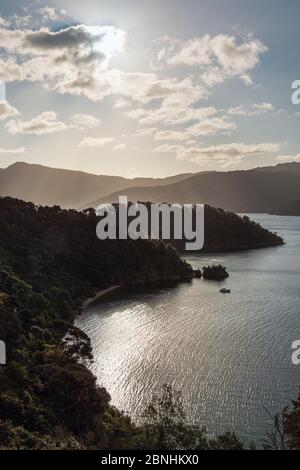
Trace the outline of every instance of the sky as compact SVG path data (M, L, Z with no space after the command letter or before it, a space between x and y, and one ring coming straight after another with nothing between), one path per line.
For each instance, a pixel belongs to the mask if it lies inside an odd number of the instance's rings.
M180 173L214 170L228 171L300 160L299 138L300 106L292 103L292 83L300 78L298 46L300 42L300 30L298 23L300 4L298 0L184 0L92 0L28 1L0 0L0 167L4 168L18 161L101 174L118 175L131 178L136 176L163 177Z

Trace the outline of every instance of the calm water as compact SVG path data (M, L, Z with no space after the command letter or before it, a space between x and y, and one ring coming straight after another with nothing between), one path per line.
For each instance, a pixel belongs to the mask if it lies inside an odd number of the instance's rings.
M264 409L264 405L272 412L278 411L296 397L300 384L300 366L293 366L291 360L291 343L300 337L300 217L280 217L254 214L249 217L283 236L286 242L284 247L273 248L230 254L193 256L186 259L195 267L201 267L208 263L223 263L229 268L230 278L221 284L230 287L233 292L229 295L219 294L220 285L213 282L198 280L172 288L132 294L88 309L78 318L77 323L91 338L95 360L92 369L101 385L105 386L111 394L113 403L137 419L154 391L158 390L164 382L170 383L182 391L189 421L204 424L212 433L235 429L246 441L259 440L268 426L268 417Z

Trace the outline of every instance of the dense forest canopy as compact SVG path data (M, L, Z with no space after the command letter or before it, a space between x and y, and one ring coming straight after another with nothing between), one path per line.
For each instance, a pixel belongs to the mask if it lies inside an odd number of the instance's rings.
M247 215L241 216L234 213L205 205L204 210L204 247L197 251L206 252L220 252L235 251L283 245L284 241L278 234L271 232L252 220ZM157 218L153 216L153 205L157 208L155 212L160 212L160 219L159 229L160 237L173 246L181 253L186 251L186 242L191 240L184 236L186 228L191 228L194 233L198 224L196 224L197 213L195 205L193 205L192 218L192 224L189 223L189 219L184 217L184 211L181 207L181 217L178 213L178 208L166 203L155 205L148 201L136 204L129 202L128 208L133 205L136 206L135 211L137 216L127 216L127 225L130 226L131 222L138 221L139 217L138 206L142 205L142 209L147 208L148 220L146 233L150 239L152 235L151 227ZM115 220L117 237L119 232L119 220L120 204L112 204L116 212ZM182 225L181 231L182 237L175 236L175 217L178 222L178 215ZM162 235L162 221L163 217L166 225L170 224L170 236L167 237ZM186 220L191 227L183 227ZM95 210L91 208L86 210L91 213ZM123 213L125 205L122 204ZM202 224L202 220L200 220L198 225Z
M98 290L116 283L125 284L169 280L186 280L194 276L191 267L179 258L174 248L159 241L140 240L136 241L98 240L95 235L96 217L93 211L77 212L73 210L63 210L58 207L38 207L33 204L9 198L0 198L0 325L1 339L7 344L7 365L0 368L0 447L14 449L60 448L75 449L99 448L108 449L125 448L158 449L163 445L167 448L243 448L242 444L235 435L229 433L211 440L203 429L188 424L178 395L166 386L160 399L155 398L145 412L143 424L137 427L127 417L110 405L110 398L108 392L96 384L96 379L86 366L93 359L89 338L80 330L73 325L75 315L83 300L92 295ZM288 430L292 447L300 447L296 432L299 427L299 407L295 401L295 411L290 416Z

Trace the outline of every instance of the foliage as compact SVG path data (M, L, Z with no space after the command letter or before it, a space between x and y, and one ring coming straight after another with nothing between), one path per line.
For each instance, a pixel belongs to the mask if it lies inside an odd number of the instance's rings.
M243 445L233 433L229 433L213 438L209 436L205 428L195 425L189 424L186 418L181 393L175 390L169 385L165 384L160 393L154 396L151 402L144 411L143 418L143 423L140 429L140 439L139 446L145 449L163 449L178 450L176 449L197 450L222 449L224 450L235 449L243 449ZM141 431L144 436L144 442L141 441Z
M95 234L97 219L94 211L77 212L73 210L62 210L58 207L42 207L9 198L0 198L0 324L1 338L7 345L7 366L0 369L0 446L11 448L79 448L112 447L119 441L121 430L127 440L134 427L129 419L109 406L110 398L106 390L97 386L95 378L85 365L93 359L89 338L80 330L73 325L74 318L83 300L112 284L127 284L171 279L184 279L192 277L192 268L186 263L181 261L173 248L159 241L99 241Z
M203 278L207 280L222 280L228 277L229 277L229 275L225 267L219 264L218 266L214 265L205 267L203 267Z
M282 245L284 242L282 238L275 233L271 232L252 220L247 216L240 216L232 212L226 211L222 209L205 205L204 220L204 246L201 252L220 252L237 251L258 248ZM172 243L179 251L184 252L184 241L178 240L172 240Z
M275 414L274 416L265 408L267 413L271 419L271 423L270 430L266 434L266 436L263 441L263 448L266 450L287 450L287 435L285 431L285 427L284 423L285 415L287 412L287 407L280 413Z
M284 411L283 419L284 431L286 433L288 446L290 449L299 450L300 448L300 393L297 399L293 401L293 407L291 411L285 410Z
M284 243L283 239L275 233L271 232L257 223L253 221L247 216L240 216L232 212L226 211L222 209L205 205L204 210L204 245L200 252L222 252L235 251L266 247L278 246ZM182 230L183 238L178 239L175 236L174 221L174 215L171 210L170 221L170 237L164 240L173 246L180 252L185 252L185 245L188 240L185 237L185 230L182 223ZM151 220L152 216L151 207L151 201L141 203L148 208L148 236L151 237ZM193 210L192 221L193 230L195 230L196 224L196 211L194 206ZM136 217L134 216L128 216L128 225ZM119 209L119 204L114 204L117 214ZM118 215L117 215L116 228L118 234ZM162 230L160 227L160 236L162 236ZM93 211L93 209L87 209L88 212Z
M213 439L209 438L203 429L187 424L180 395L168 387L164 388L162 396L156 397L145 412L144 423L140 426L135 426L128 417L110 405L110 397L107 391L97 385L95 378L86 366L92 360L91 347L88 337L73 325L73 320L83 300L94 295L96 291L114 284L127 284L176 279L189 279L193 277L193 269L179 258L174 248L159 241L137 240L116 241L112 240L100 241L95 236L97 218L93 210L79 212L52 207L38 207L32 204L9 198L0 198L0 325L1 339L7 344L7 366L0 368L0 449L130 449L184 448L188 449L207 448L242 448L241 444L234 434L229 434ZM299 431L299 409L295 406L294 415L287 416L286 420L291 446L296 448Z

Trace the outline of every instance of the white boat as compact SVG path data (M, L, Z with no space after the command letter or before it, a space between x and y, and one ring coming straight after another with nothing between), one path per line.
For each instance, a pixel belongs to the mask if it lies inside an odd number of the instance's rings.
M225 293L223 294L227 293L231 293L231 289L227 288L223 288L218 291L221 293Z

